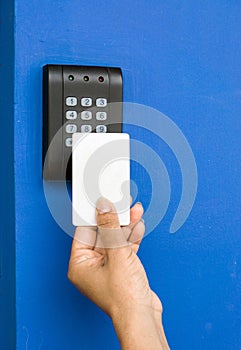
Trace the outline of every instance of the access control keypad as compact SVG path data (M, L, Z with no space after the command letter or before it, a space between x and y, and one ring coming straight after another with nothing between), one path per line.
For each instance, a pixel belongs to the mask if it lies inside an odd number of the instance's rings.
M44 160L48 150L48 157L44 173L44 178L48 180L58 180L71 179L71 167L72 135L77 132L86 133L122 133L122 76L120 68L84 66L54 65L46 65L43 70L43 112L44 116L43 125L43 155ZM61 134L55 142L54 148L49 147L56 134L61 129Z

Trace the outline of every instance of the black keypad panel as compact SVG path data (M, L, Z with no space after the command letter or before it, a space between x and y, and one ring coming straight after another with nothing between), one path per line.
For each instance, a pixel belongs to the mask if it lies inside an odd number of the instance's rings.
M48 65L44 67L44 84L43 88L44 104L43 108L44 112L44 157L55 133L63 126L62 137L57 143L50 155L50 159L44 177L50 180L59 180L66 179L66 167L68 168L67 173L67 179L71 180L71 163L72 141L72 134L76 132L91 133L106 133L113 132L118 133L122 132L122 74L120 68L81 66L57 65Z

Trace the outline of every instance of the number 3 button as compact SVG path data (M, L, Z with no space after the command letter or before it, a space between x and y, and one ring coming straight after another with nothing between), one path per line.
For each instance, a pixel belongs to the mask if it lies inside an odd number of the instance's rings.
M105 98L100 98L96 99L96 106L99 107L106 107L107 105L107 99Z

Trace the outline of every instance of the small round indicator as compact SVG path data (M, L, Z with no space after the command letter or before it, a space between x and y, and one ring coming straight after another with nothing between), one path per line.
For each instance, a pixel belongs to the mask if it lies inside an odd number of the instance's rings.
M74 81L74 76L73 75L69 75L68 78L70 81Z
M83 80L87 82L88 80L89 82L89 77L88 76L84 76L83 79Z
M104 78L105 77L101 76L98 78L99 82L104 82Z

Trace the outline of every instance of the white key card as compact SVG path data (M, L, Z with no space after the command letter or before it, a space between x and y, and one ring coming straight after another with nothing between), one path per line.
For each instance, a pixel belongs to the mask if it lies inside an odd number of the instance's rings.
M130 148L129 135L124 133L75 133L72 137L73 141L72 164L72 217L73 225L78 226L96 226L96 202L101 196L106 198L113 202L116 208L119 217L120 225L128 225L130 221Z

